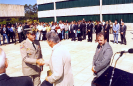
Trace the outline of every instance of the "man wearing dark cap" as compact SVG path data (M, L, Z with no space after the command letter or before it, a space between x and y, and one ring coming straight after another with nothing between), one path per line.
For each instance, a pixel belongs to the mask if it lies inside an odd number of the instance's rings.
M35 86L39 86L41 82L40 79L40 75L44 64L43 60L44 61L42 58L41 48L40 44L38 40L35 40L35 32L30 30L31 31L27 31L26 36L27 34L27 39L22 42L20 46L20 48L22 59L22 71L25 77L26 76L30 76L32 78L34 85Z

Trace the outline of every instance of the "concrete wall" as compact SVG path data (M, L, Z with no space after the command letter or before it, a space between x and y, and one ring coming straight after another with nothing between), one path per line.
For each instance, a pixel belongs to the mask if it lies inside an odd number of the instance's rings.
M18 17L25 16L24 7L23 5L16 5L4 4L0 4L0 17Z

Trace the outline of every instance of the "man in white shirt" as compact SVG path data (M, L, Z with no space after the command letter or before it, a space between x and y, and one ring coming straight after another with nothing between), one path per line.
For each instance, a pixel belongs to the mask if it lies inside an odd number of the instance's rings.
M37 26L38 31L36 40L40 40L38 39L42 40L42 32L41 32L43 28L43 24L42 23L38 23L40 24Z
M64 39L64 35L65 31L64 28L65 28L63 23L62 22L61 20L59 23L60 29L61 27L62 39Z
M22 30L23 32L22 28L21 24L20 24L17 31L18 33L19 39L19 43L23 42L22 41Z
M47 41L49 45L52 49L52 53L49 61L45 61L45 65L49 66L50 70L51 70L52 74L51 76L47 76L45 80L45 81L44 81L41 86L45 86L46 85L42 85L46 83L43 83L47 81L48 82L52 84L54 84L54 86L72 86L74 85L74 81L73 76L71 62L71 57L69 51L65 48L67 47L65 47L59 43L60 41L60 39L57 33L53 32L48 32L46 35Z

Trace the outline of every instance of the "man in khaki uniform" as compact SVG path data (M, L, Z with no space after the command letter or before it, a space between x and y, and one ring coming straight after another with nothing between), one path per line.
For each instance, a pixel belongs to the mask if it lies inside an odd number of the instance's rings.
M35 86L39 86L41 82L40 79L40 74L42 70L44 64L43 61L42 56L41 49L39 41L35 41L35 32L33 31L27 31L27 39L22 42L20 46L20 48L22 59L22 71L25 77L26 76L30 76L32 78L34 85Z

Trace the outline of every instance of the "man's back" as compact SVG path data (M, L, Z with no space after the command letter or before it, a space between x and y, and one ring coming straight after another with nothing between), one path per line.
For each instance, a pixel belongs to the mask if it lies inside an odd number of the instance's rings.
M33 84L31 78L27 76L15 77L9 77L9 76L5 74L1 74L3 75L0 75L0 86L33 86Z
M73 75L71 65L71 57L69 52L63 45L59 44L57 44L56 49L55 47L52 53L52 56L50 62L50 66L51 70L53 73L52 77L56 77L57 80L54 82L52 78L50 78L50 81L55 83L56 86L73 86L74 82L73 79Z

